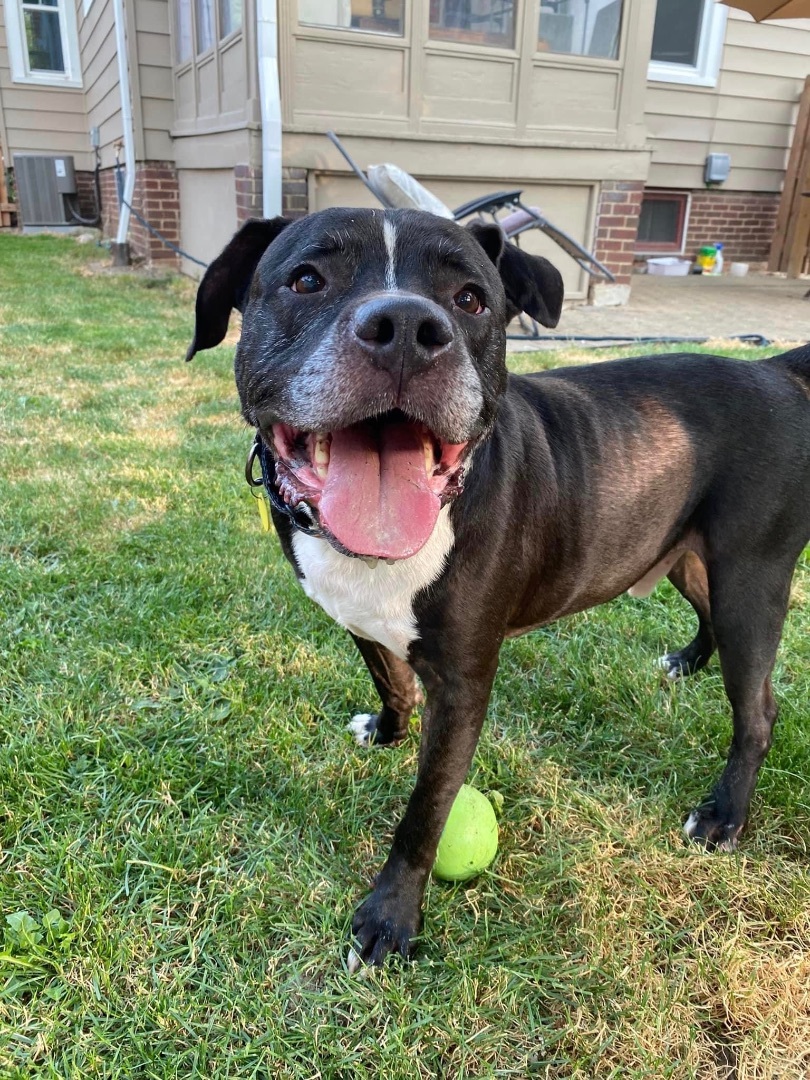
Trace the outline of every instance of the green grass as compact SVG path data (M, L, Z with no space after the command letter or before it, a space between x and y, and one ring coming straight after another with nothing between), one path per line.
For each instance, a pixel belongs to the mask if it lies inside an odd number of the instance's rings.
M1 238L0 448L0 1077L410 1078L457 1077L632 1078L802 1078L810 1067L810 915L807 702L810 689L810 565L802 564L774 681L782 708L776 744L761 775L750 829L736 857L712 857L682 847L679 823L720 770L731 726L717 666L674 688L655 672L654 658L693 633L693 613L666 584L645 602L626 598L507 644L471 782L504 795L499 856L490 870L466 886L429 885L419 959L350 977L344 964L352 911L382 860L416 772L416 738L398 751L361 752L343 728L348 716L373 704L372 689L348 638L299 591L273 537L264 536L241 474L250 438L239 418L231 372L232 344L182 364L192 327L193 286L180 279L97 273L100 253L61 238ZM569 354L515 359L522 369L563 362Z

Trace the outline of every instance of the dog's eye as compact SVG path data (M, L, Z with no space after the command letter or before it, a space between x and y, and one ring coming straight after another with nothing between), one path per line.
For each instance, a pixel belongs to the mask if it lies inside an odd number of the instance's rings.
M316 293L323 290L326 284L323 278L315 271L311 269L307 269L296 275L290 286L292 290L300 294L309 294Z
M453 297L456 306L468 313L475 315L481 314L485 309L482 299L476 290L470 286L466 286Z

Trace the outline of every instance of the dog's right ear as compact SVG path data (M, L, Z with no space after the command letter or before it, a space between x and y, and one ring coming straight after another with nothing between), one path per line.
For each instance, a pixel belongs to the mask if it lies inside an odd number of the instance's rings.
M190 361L198 351L215 347L225 338L232 308L244 311L248 290L257 266L264 252L290 222L282 217L270 219L251 219L246 222L216 259L211 263L202 279L197 293L195 311L196 317L194 337L186 355L186 360Z

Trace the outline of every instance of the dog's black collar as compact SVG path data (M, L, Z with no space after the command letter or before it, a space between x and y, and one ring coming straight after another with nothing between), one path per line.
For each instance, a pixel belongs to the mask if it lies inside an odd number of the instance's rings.
M310 509L302 502L295 508L289 506L280 495L275 484L275 468L261 435L257 432L246 461L245 478L251 489L263 488L274 510L288 519L293 528L308 535L322 538L326 535L315 520ZM258 457L261 475L259 478L254 475L254 464Z

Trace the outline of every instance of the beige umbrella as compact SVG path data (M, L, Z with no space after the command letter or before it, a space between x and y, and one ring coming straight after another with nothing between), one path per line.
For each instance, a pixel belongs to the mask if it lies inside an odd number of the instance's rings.
M769 19L781 19L810 18L810 0L721 0L728 6L743 10L749 13L759 22Z

